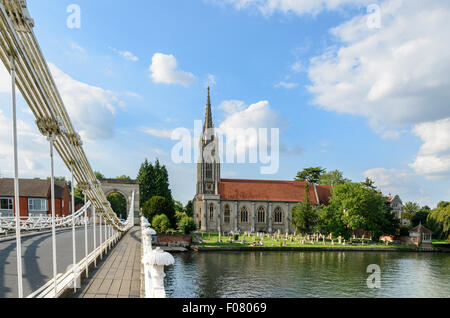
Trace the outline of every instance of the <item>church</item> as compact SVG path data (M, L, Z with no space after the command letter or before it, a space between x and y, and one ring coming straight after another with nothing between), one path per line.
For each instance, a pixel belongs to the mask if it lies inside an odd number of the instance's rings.
M226 233L235 232L293 233L296 229L290 224L292 208L298 203L304 201L306 181L298 181L249 180L241 179L221 179L220 161L215 151L218 147L214 132L212 117L210 97L210 91L208 87L208 93L204 126L199 145L199 157L197 165L197 177L196 194L194 198L194 219L198 229L207 232L217 232ZM310 202L316 205L327 204L331 194L331 186L323 185L309 186L309 194ZM206 158L205 153L210 155Z

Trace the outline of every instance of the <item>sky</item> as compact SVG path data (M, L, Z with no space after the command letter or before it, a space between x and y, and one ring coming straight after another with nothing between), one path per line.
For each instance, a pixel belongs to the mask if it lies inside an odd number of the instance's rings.
M207 87L211 86L211 99L214 124L232 141L241 128L279 128L279 166L273 174L261 173L262 163L222 163L222 178L293 180L299 170L313 166L341 170L347 178L359 183L369 176L384 194L399 194L401 199L435 207L439 201L450 199L450 45L446 39L450 38L450 3L445 0L328 1L264 0L130 0L123 6L107 0L28 0L28 7L35 24L34 31L75 128L82 137L86 154L92 167L107 177L127 175L135 179L141 164L146 158L152 162L157 158L168 168L173 198L185 203L195 196L196 171L195 158L189 163L177 163L171 154L179 141L171 139L173 130L181 128L193 133L196 121L204 121ZM34 123L34 118L23 98L18 99L19 141L19 173L22 178L46 177L50 174L49 145ZM0 69L0 176L13 177L10 78L1 64ZM57 157L55 175L69 177L69 171ZM257 140L249 140L247 147L234 152L257 149Z

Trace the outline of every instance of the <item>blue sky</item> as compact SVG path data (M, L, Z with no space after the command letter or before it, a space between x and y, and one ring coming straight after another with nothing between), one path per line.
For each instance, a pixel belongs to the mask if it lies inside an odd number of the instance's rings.
M34 30L74 124L83 137L86 152L93 168L110 177L126 174L135 177L145 157L152 161L157 158L168 167L174 197L185 203L195 195L195 164L174 164L169 153L177 141L170 140L170 132L179 127L194 129L194 120L204 120L207 84L211 86L214 125L229 128L246 128L246 117L250 127L280 128L280 168L275 175L260 175L260 164L223 164L221 177L292 180L304 167L316 166L343 171L345 176L355 181L371 177L384 193L399 194L404 201L414 201L432 206L450 198L450 118L449 92L450 48L441 39L449 36L450 6L444 1L431 1L426 5L421 1L339 1L209 0L131 0L125 6L104 0L91 1L85 0L74 1L28 0L28 6L36 25ZM47 144L36 128L24 102L20 100L21 137L18 142L22 153L20 169L22 177L48 176ZM7 79L3 74L0 102L1 145L0 158L2 176L13 176L9 147L10 137L7 124L11 115ZM81 10L81 28L67 28L69 4L77 4ZM375 3L379 7L381 26L369 28L367 6ZM69 175L60 161L57 165L57 175Z

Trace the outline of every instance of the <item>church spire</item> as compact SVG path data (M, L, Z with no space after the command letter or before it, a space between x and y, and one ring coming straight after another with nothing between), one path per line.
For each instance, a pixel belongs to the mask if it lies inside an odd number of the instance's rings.
M206 108L205 118L204 129L204 134L208 128L213 128L212 117L211 107L210 96L210 87L208 87L208 92Z

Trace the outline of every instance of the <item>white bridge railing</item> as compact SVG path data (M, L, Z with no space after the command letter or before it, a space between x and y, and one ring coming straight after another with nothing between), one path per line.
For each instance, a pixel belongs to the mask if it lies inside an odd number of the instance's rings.
M77 289L81 287L81 276L89 277L89 269L92 264L96 267L98 259L103 257L118 241L124 233L109 225L101 215L96 215L94 206L91 219L88 217L87 212L92 203L88 202L84 207L75 213L73 217L62 218L60 225L63 227L69 225L69 221L72 222L73 242L72 250L73 254L73 263L68 267L66 272L57 274L55 277L33 293L27 296L27 298L55 298L59 297L69 289L73 287L73 292L76 293ZM75 223L81 219L84 223L85 258L76 263L76 258ZM89 243L88 228L89 218L93 228L94 250L89 253L88 248ZM126 223L130 225L130 229L134 221L134 212L133 210L134 204L131 204ZM131 203L134 203L134 199L135 195L133 190ZM99 238L97 238L97 226L99 226Z
M162 250L158 247L155 249L152 248L152 236L157 233L151 228L147 219L143 216L141 217L142 251L143 256L142 259L142 263L144 267L145 298L166 298L166 294L164 286L164 277L166 276L164 272L164 266L173 265L175 261L172 255Z
M20 211L19 188L19 162L17 122L16 87L19 89L36 120L36 124L42 135L46 137L49 143L49 151L51 183L51 198L52 204L51 219L52 239L54 296L58 296L58 274L56 258L56 228L65 226L71 222L74 229L77 221L73 216L71 220L59 220L55 214L54 163L54 149L58 153L65 165L70 171L72 179L72 195L75 180L78 187L90 201L93 208L108 226L116 232L125 232L134 225L133 213L124 223L119 219L112 209L83 149L83 143L78 133L73 126L71 120L40 47L34 32L34 22L27 8L26 0L0 0L0 60L11 75L12 136L14 169L14 211ZM2 221L0 231L12 231L13 225L16 236L17 247L16 256L17 260L18 294L19 299L23 297L23 284L21 231L35 228L48 228L50 221L46 219L37 220L29 219L23 221L17 212L14 221L6 219ZM86 230L87 231L87 215L83 216ZM73 238L74 249L76 244Z
M20 219L20 231L37 231L48 230L52 228L53 217L49 216L44 216L42 215L38 217L29 217ZM85 221L85 212L91 205L90 201L75 213L64 217L55 217L55 228L63 228L72 226L74 222L76 226L84 225ZM16 217L0 217L0 233L4 233L13 232L16 230Z

